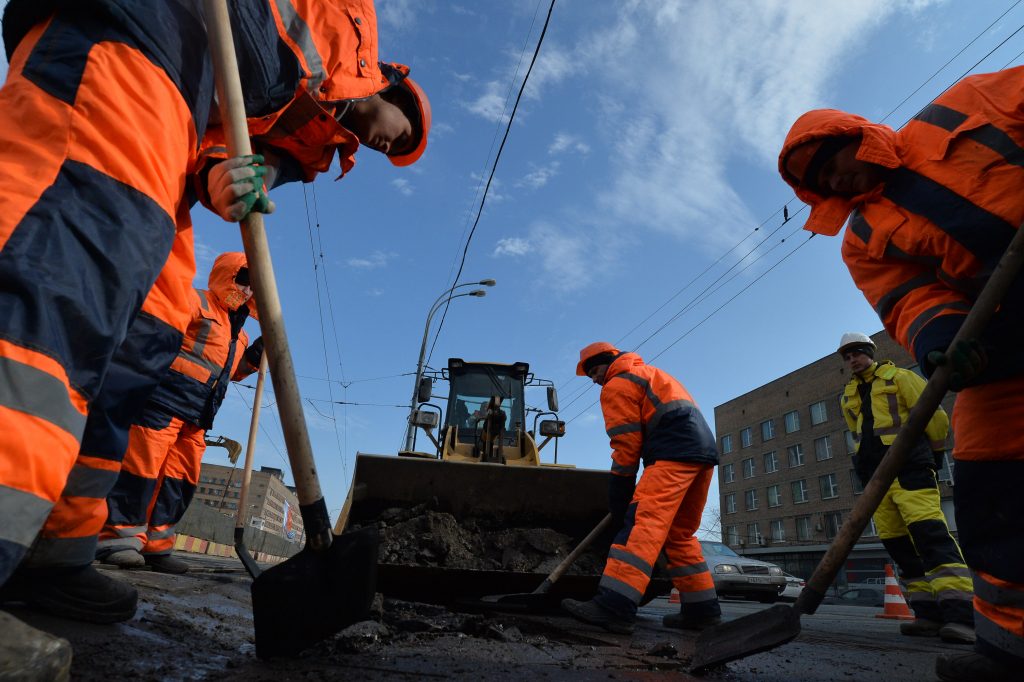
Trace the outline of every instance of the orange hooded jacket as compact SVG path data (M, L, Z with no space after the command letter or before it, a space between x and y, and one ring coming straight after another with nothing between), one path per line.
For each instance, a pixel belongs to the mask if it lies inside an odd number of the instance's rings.
M616 358L609 366L601 393L601 405L613 453L612 474L635 478L642 458L645 466L664 460L713 465L719 463L716 441L696 404L683 385L666 372L647 364L635 353L624 353Z
M779 157L780 173L812 211L805 229L830 236L837 234L849 216L850 220L841 252L855 282L884 323L889 334L915 355L922 368L929 368L925 358L931 350L945 350L1024 216L1024 116L1020 115L1024 104L1024 66L966 78L927 106L899 131L835 109L804 113L792 126ZM788 153L803 143L832 136L862 136L856 158L890 169L884 185L855 198L823 197L803 187L784 169ZM984 342L1003 375L1018 373L1024 361L1018 349L1023 338L1020 310L1024 305L1024 291L1020 279Z

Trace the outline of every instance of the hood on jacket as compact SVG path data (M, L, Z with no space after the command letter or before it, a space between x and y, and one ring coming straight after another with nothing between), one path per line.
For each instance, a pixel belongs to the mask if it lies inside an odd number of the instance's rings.
M639 354L632 352L625 352L620 355L610 364L606 374L606 380L622 373L627 372L634 367L641 366L645 364L642 358Z
M250 310L255 311L251 297L247 302L243 291L235 281L237 274L243 267L247 267L247 262L245 254L241 252L229 252L218 255L208 277L208 290L217 301L220 306L230 311L236 311L243 303L249 303Z
M811 213L804 227L808 231L829 236L837 235L849 216L858 204L877 190L851 198L833 196L825 197L801 185L799 178L795 178L786 171L786 160L792 151L803 144L831 137L861 137L862 141L856 155L856 159L892 169L900 166L901 162L896 150L896 133L888 126L872 123L863 117L832 109L811 110L799 117L791 127L778 158L779 174L794 190L798 198L811 207Z

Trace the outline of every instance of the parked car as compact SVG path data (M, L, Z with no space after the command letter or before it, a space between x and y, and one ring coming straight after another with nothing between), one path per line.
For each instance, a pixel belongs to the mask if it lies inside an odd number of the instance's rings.
M786 580L780 567L770 563L739 555L726 545L719 542L701 541L704 556L713 578L716 590L719 596L733 596L756 600L765 603L772 603L778 600L779 592L786 586Z
M786 580L786 585L780 590L779 599L783 601L795 601L806 584L805 580L784 572L783 575Z
M823 599L822 604L843 605L851 605L875 607L884 607L884 590L880 589L860 587L841 591L838 596L830 594Z

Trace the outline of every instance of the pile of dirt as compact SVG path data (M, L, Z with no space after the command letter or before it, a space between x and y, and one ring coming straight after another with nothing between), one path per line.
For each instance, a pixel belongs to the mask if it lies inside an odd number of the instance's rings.
M380 514L376 521L381 540L379 558L382 563L461 569L548 573L571 551L579 540L549 528L510 526L507 522L490 517L475 517L456 519L452 514L432 509L423 504L410 508L390 508ZM579 575L596 575L602 573L605 557L600 551L584 552L568 573Z

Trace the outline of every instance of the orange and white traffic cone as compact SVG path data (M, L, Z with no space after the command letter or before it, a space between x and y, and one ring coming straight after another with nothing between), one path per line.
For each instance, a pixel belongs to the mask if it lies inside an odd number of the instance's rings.
M680 603L680 594L677 589L673 588L670 593L668 601L669 603L678 604Z
M886 577L885 581L884 610L883 614L876 614L877 618L895 619L902 620L913 620L915 618L911 612L907 603L903 596L899 585L895 577L892 565L887 563L885 566Z

